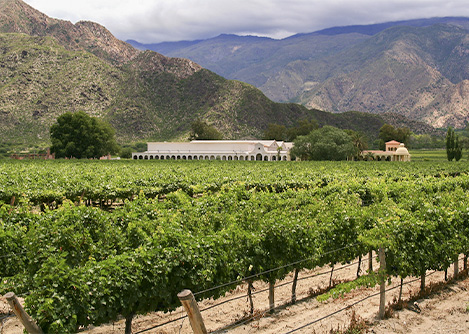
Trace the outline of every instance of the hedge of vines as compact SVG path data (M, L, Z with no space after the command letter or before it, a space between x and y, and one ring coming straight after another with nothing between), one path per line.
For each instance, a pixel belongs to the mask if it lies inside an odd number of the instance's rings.
M179 306L177 293L186 288L195 292L207 290L196 298L217 298L236 286L243 278L260 273L255 279L271 282L282 279L293 270L346 262L379 247L386 248L388 274L401 277L418 276L428 269L445 269L461 254L469 251L469 172L465 164L387 163L284 163L216 162L137 162L100 163L93 162L27 163L8 162L0 165L1 194L0 211L0 293L13 292L25 295L26 309L46 333L71 333L91 324L96 325L153 311L170 311ZM120 200L120 205L109 210L83 204L88 200ZM129 195L119 197L116 188Z

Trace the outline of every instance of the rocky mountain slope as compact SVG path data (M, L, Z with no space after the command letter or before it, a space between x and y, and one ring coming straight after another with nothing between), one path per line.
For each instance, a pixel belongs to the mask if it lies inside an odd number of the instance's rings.
M98 24L90 22L72 23L47 17L20 0L0 0L0 144L9 147L47 146L49 142L49 128L62 113L70 111L82 111L106 119L115 127L118 140L122 143L138 141L187 139L191 122L198 118L211 123L229 139L260 137L270 122L294 126L298 120L316 118L320 124L334 124L341 127L365 131L370 138L376 137L378 128L388 121L382 117L360 113L335 115L292 103L275 103L268 99L261 91L250 85L239 81L227 80L190 60L179 58L169 58L152 51L140 51L117 39L106 29ZM411 124L418 133L432 131L430 126ZM407 122L400 120L399 127Z
M469 18L457 18L449 17L395 22L366 26L336 27L309 34L300 34L282 40L224 35L208 40L180 43L163 43L151 45L143 45L132 42L137 47L158 50L168 55L186 57L226 77L245 81L258 87L269 97L277 101L295 101L309 107L338 112L356 110L373 113L393 112L439 127L453 126L462 127L469 119Z
M226 80L187 59L169 58L151 51L141 52L124 42L117 40L108 30L96 23L86 22L72 23L47 17L20 0L0 0L0 130L3 142L16 143L28 143L47 142L49 127L63 112L80 110L108 119L115 127L120 141L151 140L167 140L183 138L187 135L191 121L201 118L213 124L229 138L239 138L260 135L270 121L292 125L300 118L311 118L311 113L306 108L295 104L280 104L270 101L257 89L241 82Z

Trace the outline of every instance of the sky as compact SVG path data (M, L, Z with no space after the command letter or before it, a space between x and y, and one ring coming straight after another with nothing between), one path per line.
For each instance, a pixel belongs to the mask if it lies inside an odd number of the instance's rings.
M330 27L360 24L369 24L411 19L450 16L469 16L469 6L466 0L233 0L229 1L223 0L23 0L28 4L51 17L70 21L74 23L81 20L89 20L102 24L121 40L133 39L143 43L156 43L166 41L173 41L203 39L214 37L224 33L230 34L264 36L280 39L298 33L307 33Z

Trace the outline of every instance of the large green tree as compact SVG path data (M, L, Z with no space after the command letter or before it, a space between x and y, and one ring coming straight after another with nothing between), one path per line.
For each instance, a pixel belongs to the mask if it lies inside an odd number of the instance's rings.
M210 125L204 121L200 120L195 120L191 125L191 131L189 139L192 140L219 140L223 139L223 137L222 133L217 130L214 126Z
M57 122L50 127L50 134L52 143L51 152L55 153L57 158L71 157L80 159L83 158L98 158L105 155L118 152L118 146L115 139L115 132L110 124L98 118L90 116L84 112L78 112L74 113L68 112L57 118Z
M389 124L385 124L380 128L378 136L380 140L379 146L381 150L385 150L385 143L389 141L394 140L403 143L408 146L411 133L410 129L406 127L402 128L396 128Z
M299 136L295 139L293 148L292 148L290 153L293 158L299 157L302 160L344 160L354 155L355 150L350 136L344 131L331 126L325 126L322 128L311 131L307 136Z

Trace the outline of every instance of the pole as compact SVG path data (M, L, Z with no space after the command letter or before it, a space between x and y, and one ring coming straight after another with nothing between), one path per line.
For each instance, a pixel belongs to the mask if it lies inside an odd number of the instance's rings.
M25 328L28 333L33 334L43 334L42 330L38 327L34 320L25 312L21 304L13 292L9 292L4 295L13 311Z
M191 291L186 289L182 291L177 295L188 315L192 329L195 334L208 334L206 329L198 306L194 296Z
M380 319L384 319L385 313L385 292L386 288L385 285L386 281L385 277L386 273L386 266L385 253L384 248L380 247L379 250L380 269L379 269L380 291L380 298L379 313L379 317Z

